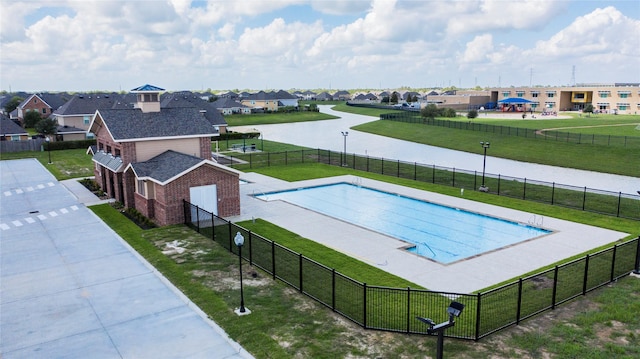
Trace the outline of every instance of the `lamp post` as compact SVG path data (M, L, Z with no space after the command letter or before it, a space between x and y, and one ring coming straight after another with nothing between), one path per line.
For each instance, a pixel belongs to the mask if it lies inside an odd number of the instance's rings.
M428 318L417 317L415 318L429 325L427 330L428 334L432 334L437 333L438 337L437 346L437 352L436 359L443 359L444 330L455 325L454 317L459 317L465 306L461 303L454 301L453 300L447 309L449 316L449 320L436 325L432 320Z
M490 142L480 142L480 143L484 150L483 167L482 180L482 184L479 189L479 191L484 192L488 192L489 188L485 186L485 179L486 159L487 150L490 146Z
M347 141L348 131L344 131L340 132L342 133L344 140L343 160L342 166L347 166L346 154L347 152Z
M242 254L241 250L244 243L244 238L240 232L237 232L234 238L234 242L238 248L239 252L239 256L240 278L240 289L241 297L240 308L236 309L235 312L238 315L243 315L250 314L249 310L245 308L244 303L243 289L242 274Z
M48 164L52 164L51 158L50 143L50 138L48 136L45 138L46 144L47 142L48 159Z

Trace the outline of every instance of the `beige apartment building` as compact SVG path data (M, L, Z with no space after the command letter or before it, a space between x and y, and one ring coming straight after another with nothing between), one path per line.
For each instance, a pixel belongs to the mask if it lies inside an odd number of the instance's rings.
M587 104L591 103L594 108L594 112L622 114L640 114L640 83L614 83L612 84L579 84L575 86L561 87L521 87L495 88L490 90L490 102L497 102L509 98L522 98L533 102L526 105L526 110L532 110L537 112L576 111L583 110Z

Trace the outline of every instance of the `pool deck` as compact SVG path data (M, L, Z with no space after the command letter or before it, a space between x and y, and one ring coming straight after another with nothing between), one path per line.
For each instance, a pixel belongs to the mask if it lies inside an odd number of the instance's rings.
M616 241L628 235L624 233L525 212L468 200L461 196L448 196L349 175L343 176L295 182L288 182L254 173L243 173L240 178L250 183L241 184L241 215L229 218L232 222L260 218L396 275L431 290L461 293L470 293L522 275L558 261ZM267 201L256 199L252 195L297 188L329 184L339 182L351 183L405 196L545 228L553 231L553 233L464 260L445 265L400 249L408 243L334 218L281 201Z

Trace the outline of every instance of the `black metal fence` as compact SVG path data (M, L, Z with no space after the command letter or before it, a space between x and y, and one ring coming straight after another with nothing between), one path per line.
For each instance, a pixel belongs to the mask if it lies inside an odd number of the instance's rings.
M366 329L370 329L417 334L427 334L427 328L425 324L417 320L416 316L428 316L437 322L447 320L446 308L453 299L465 305L464 313L457 320L457 324L445 333L449 337L477 340L542 312L546 311L613 281L640 267L640 237L570 262L491 290L475 294L444 292L407 288L392 288L369 285L350 278L332 269L233 223L184 201L185 224L237 255L238 251L232 239L238 231L246 238L242 258L271 275L274 280L280 280L323 305Z
M640 148L640 137L628 136L619 136L588 134L558 131L542 131L538 129L533 129L478 123L473 121L457 121L426 118L414 113L390 113L380 115L380 120L387 120L411 123L417 123L427 125L457 129L483 132L487 132L510 136L516 136L535 139L572 143L623 147L628 148Z
M468 189L477 189L482 181L482 172L409 162L405 162L398 160L348 154L317 149L280 152L250 152L230 159L241 159L243 163L232 165L239 169L246 169L304 163L321 163L330 165L347 167L357 170L436 184ZM640 220L640 195L589 188L508 176L499 174L485 173L485 185L488 189L488 193L602 214L631 219Z

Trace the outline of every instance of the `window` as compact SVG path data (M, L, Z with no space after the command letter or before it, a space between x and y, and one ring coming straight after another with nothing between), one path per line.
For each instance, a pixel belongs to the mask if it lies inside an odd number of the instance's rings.
M121 153L120 149L116 148L115 151L115 155L116 157L120 157L121 155Z
M34 98L33 103L36 104L37 103L37 99Z
M93 133L89 132L86 134L86 138L89 139L94 139L95 137L95 135Z
M622 98L627 98L629 97L631 93L628 91L619 91L618 94L619 97Z
M532 91L531 94L533 98L537 98L539 96L539 92L537 91Z
M91 116L83 116L83 123L86 125L90 124Z
M517 98L518 97L523 97L525 92L523 91L516 91Z
M503 91L502 93L503 97L509 97L510 95L510 91Z
M146 196L145 189L145 184L144 180L138 180L137 183L136 189L139 194L143 196Z
M42 113L45 114L47 113L47 109L46 108L42 108Z
M553 98L555 95L555 91L549 91L547 92L546 93L547 97L549 98Z
M548 108L553 108L555 107L555 103L553 102L545 102L545 106Z
M100 142L98 144L98 150L103 150L104 146L104 144Z
M20 141L20 135L12 135L11 137L11 141Z
M618 103L617 106L619 110L628 110L630 107L629 103Z
M600 97L603 98L608 98L610 95L610 91L600 91L598 92Z
M112 153L112 149L111 146L107 145L106 148L106 152L108 153Z

